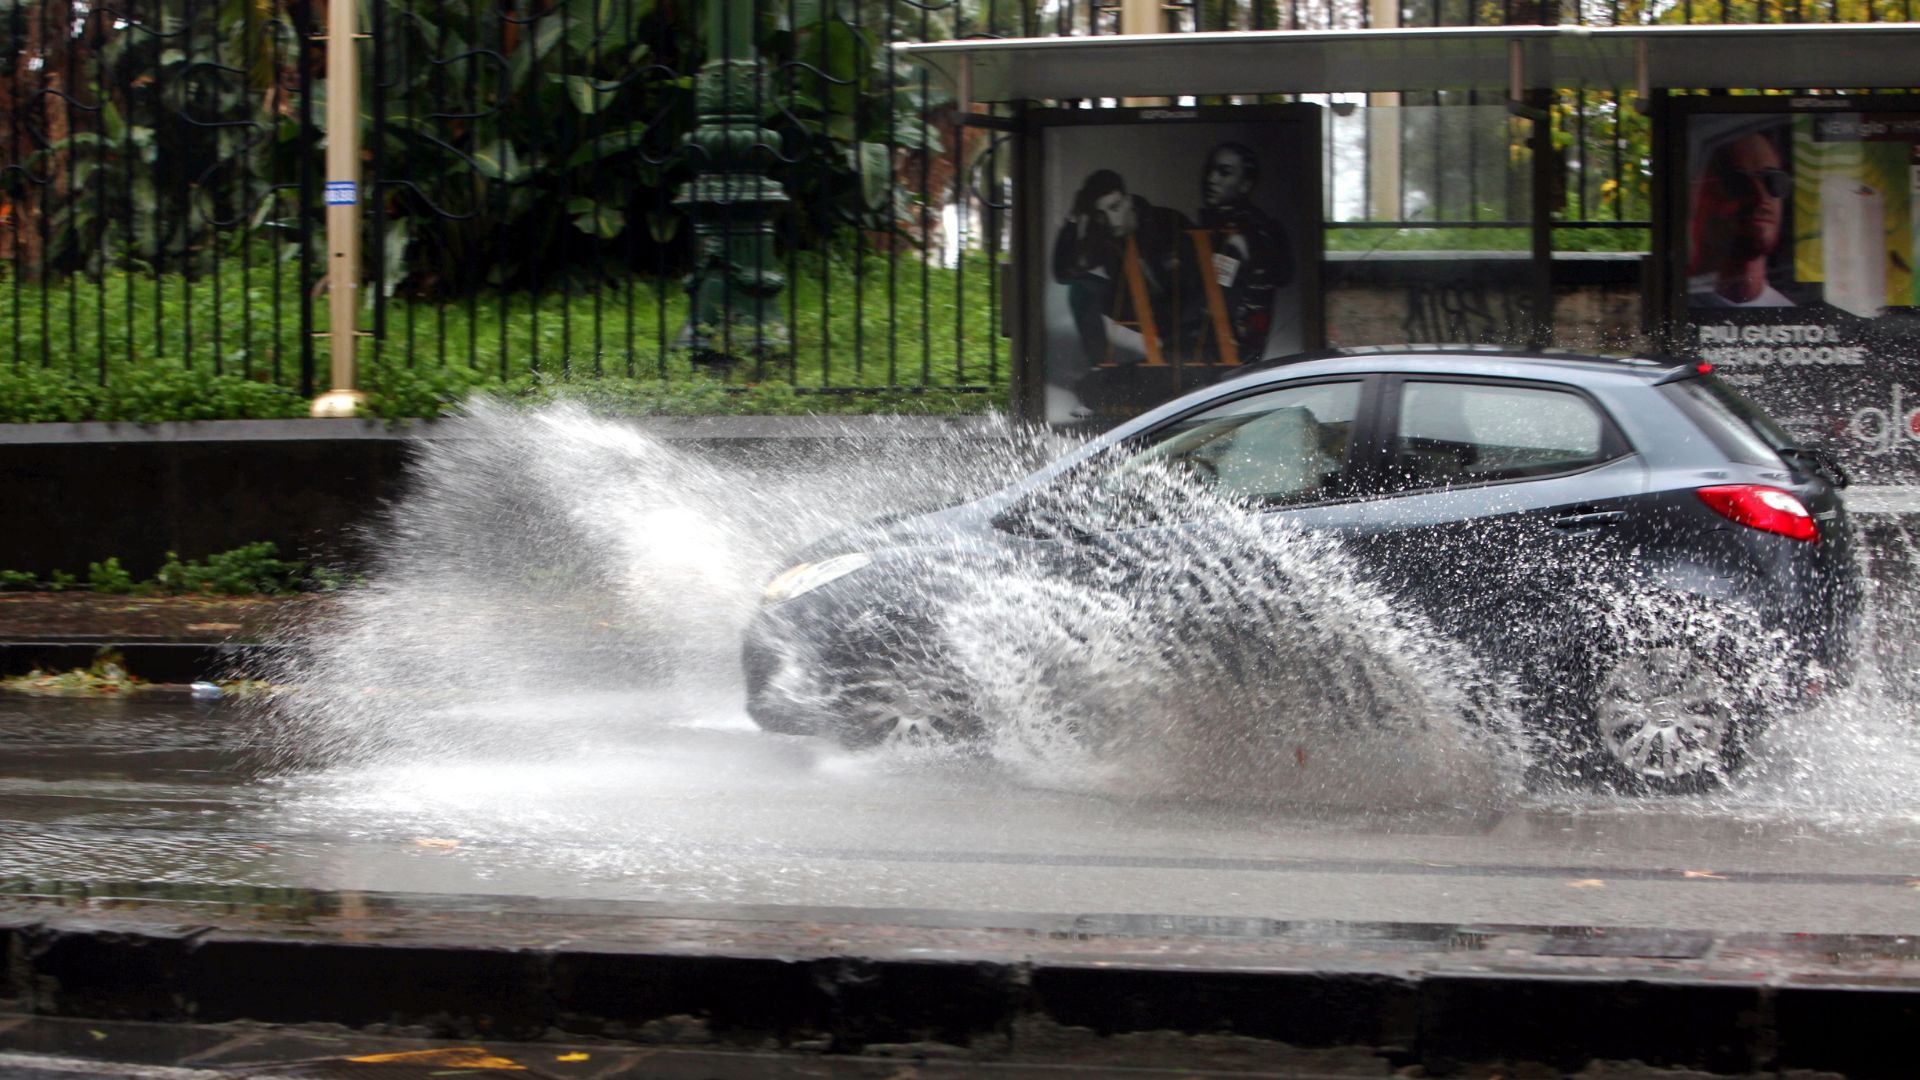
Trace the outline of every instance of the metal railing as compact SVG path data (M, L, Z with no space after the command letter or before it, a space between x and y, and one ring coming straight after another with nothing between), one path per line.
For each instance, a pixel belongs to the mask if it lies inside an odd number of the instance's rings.
M366 371L463 371L476 378L668 377L686 372L684 275L694 246L679 197L700 167L696 105L709 76L701 33L636 0L516 0L494 4L375 0L361 53ZM325 82L314 5L265 0L226 6L210 0L0 0L0 370L36 369L104 386L137 364L259 381L305 397L316 390L316 337L328 334L320 188ZM944 93L887 51L888 41L1013 27L1007 15L954 3L760 0L738 6L755 25L764 125L753 133L764 168L793 198L776 220L790 348L741 350L747 360L719 373L734 383L773 381L813 390L990 389L1006 383L1006 345L998 330L1009 155L1000 137L958 126Z
M311 112L313 59L297 9L267 15L250 5L231 23L202 17L194 2L119 7L68 0L52 3L11 1L0 5L0 259L6 281L0 292L1 339L15 369L28 364L106 382L116 362L131 364L172 356L223 373L310 385L314 235L314 146L320 137Z

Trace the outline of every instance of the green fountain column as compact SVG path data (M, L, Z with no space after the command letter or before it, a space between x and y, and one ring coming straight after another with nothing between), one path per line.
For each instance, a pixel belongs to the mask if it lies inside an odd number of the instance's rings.
M769 155L761 147L778 146L777 136L759 125L762 113L771 96L753 53L754 0L706 0L708 61L700 68L696 95L697 123L685 142L695 176L674 199L693 221L696 266L687 280L689 315L679 341L697 363L725 365L744 358L786 353L790 339L777 299L787 283L774 252L773 214L789 200L779 184L761 173Z

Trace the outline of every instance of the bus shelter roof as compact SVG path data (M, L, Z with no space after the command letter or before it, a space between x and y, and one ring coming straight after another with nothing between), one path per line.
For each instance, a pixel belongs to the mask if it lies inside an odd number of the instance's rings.
M1525 90L1587 86L1650 89L1747 88L1895 89L1920 85L1920 23L1582 27L1578 26L1512 26L1222 32L964 40L896 45L902 53L929 66L972 103L1110 97L1403 91L1417 89L1498 89L1516 98Z

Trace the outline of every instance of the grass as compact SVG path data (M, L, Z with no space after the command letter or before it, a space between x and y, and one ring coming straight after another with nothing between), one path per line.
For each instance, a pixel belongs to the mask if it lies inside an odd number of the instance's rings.
M24 675L0 678L0 691L53 696L79 696L98 697L123 695L145 689L149 684L127 671L124 659L116 650L101 649L88 668L61 672L51 672L35 669Z
M1329 251L1393 252L1410 251L1527 251L1531 245L1531 230L1525 226L1472 228L1454 227L1357 228L1329 225L1325 242ZM1556 252L1613 252L1644 253L1649 250L1650 230L1643 227L1554 226L1553 243Z
M733 352L746 358L723 373L699 366L676 344L687 310L680 282L628 278L570 294L486 294L442 304L389 298L380 337L363 339L361 379L371 415L392 419L438 416L472 393L494 392L528 401L574 396L603 411L638 414L866 412L981 412L1001 406L1008 382L1008 346L997 334L999 278L979 256L957 270L926 266L914 257L827 257L803 255L781 306L790 316L791 348L759 354L751 327L737 334ZM297 394L302 354L297 279L290 268L256 264L249 275L228 264L220 276L114 274L100 281L78 278L44 284L0 278L0 422L265 418L307 415L308 402ZM314 344L318 383L327 381L326 338ZM325 296L311 302L316 332L327 329ZM361 329L375 327L370 309Z
M115 667L105 671L78 669L59 673L34 670L25 675L0 678L0 691L45 696L105 697L125 695L148 688L146 682Z

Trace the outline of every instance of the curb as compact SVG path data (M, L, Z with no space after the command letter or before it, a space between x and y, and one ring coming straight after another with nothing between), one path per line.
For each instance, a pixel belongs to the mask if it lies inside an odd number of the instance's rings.
M600 1038L648 1044L860 1053L912 1043L979 1060L1019 1059L1076 1041L1082 1047L1135 1035L1184 1038L1200 1053L1224 1036L1242 1047L1366 1050L1392 1067L1417 1065L1441 1075L1475 1063L1524 1060L1574 1072L1597 1060L1733 1074L1807 1068L1862 1078L1911 1076L1910 1051L1897 1035L1920 1023L1920 985L1895 979L1636 974L1556 975L1533 972L1403 972L1316 970L1191 956L1182 961L853 956L832 951L625 947L579 942L520 948L449 941L348 941L309 929L287 934L206 926L0 916L0 1009L56 1017L187 1023L323 1024L460 1039Z
M128 672L151 684L184 684L199 680L230 678L243 669L249 657L271 648L265 645L232 643L124 641L103 638L0 642L0 678L24 675L34 671L63 672L88 668L103 649L119 653Z

